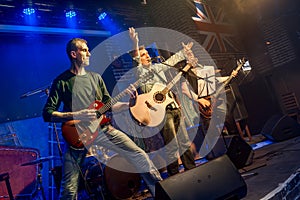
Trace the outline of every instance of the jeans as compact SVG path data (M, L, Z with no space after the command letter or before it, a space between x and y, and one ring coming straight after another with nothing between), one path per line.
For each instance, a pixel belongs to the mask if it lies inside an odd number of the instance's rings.
M132 141L126 134L121 131L114 128L110 125L106 125L99 130L99 134L92 145L97 145L102 146L107 149L111 150L126 158L135 168L135 173L140 173L143 179L147 185L150 191L153 196L155 195L155 183L162 180L159 172L149 158L147 154ZM87 150L79 150L69 147L64 155L63 166L63 176L62 185L60 193L60 199L69 200L76 199L76 195L78 188L78 180L80 175L80 171L77 165L82 166Z

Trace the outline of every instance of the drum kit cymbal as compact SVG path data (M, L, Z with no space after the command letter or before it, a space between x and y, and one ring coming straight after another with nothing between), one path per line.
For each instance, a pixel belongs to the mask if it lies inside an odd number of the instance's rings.
M30 161L25 163L22 163L21 166L26 166L31 165L40 164L44 162L52 160L56 158L55 156L49 156L47 157L42 157L38 158L35 160Z

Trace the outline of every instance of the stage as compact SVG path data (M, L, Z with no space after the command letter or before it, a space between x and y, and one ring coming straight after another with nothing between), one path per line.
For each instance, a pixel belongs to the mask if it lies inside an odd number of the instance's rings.
M260 134L253 136L252 141L247 143L254 149L254 155L252 164L243 168L238 170L245 181L247 188L247 195L241 199L245 200L256 200L261 199L265 200L270 199L284 199L291 200L300 199L300 161L299 157L300 149L300 136L279 142L270 141ZM148 195L140 195L131 199L153 199ZM197 161L198 166L212 161L205 161L201 159ZM223 185L228 188L228 181L220 179ZM186 187L187 193L190 189ZM204 169L202 173L206 173ZM185 188L185 185L181 186Z
M277 198L272 199L283 199L283 197L288 197L285 199L296 199L300 199L299 171L300 167L300 161L299 157L300 149L300 136L293 138L288 140L269 144L260 148L259 145L269 142L265 140L258 142L251 145L255 150L256 147L254 158L252 164L240 170L242 176L243 176L248 188L247 195L243 200L271 199L274 194ZM263 136L259 135L253 140L259 140L263 139ZM277 196L281 194L285 196ZM298 196L296 198L292 194ZM295 187L293 190L293 184Z

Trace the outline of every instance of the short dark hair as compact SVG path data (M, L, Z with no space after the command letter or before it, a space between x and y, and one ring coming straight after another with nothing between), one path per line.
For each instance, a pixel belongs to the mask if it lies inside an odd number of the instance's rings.
M140 45L139 48L139 50L142 50L147 48L143 45Z
M71 51L76 51L78 48L78 44L77 44L79 41L87 44L87 41L85 39L79 38L74 38L72 39L67 43L66 48L66 52L70 60L72 60L72 58L70 54Z

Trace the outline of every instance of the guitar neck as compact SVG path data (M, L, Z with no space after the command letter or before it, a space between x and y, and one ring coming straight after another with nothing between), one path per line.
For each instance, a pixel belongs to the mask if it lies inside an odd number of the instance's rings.
M223 86L220 86L217 90L215 94L215 98L216 96L217 98L226 85L228 85L233 78L234 76L231 74L227 80L226 78L226 81L221 85ZM239 64L235 70L235 71L239 71L242 67L244 63L245 62L243 62Z
M166 86L162 91L163 94L167 94L170 90L180 79L183 72L187 72L191 67L191 66L192 65L188 64L182 69L183 70L179 72Z
M107 111L116 103L122 98L128 94L126 90L130 88L130 86L128 87L120 93L113 98L98 110L98 111L100 114L100 115L105 113ZM139 81L138 79L135 83L131 84L135 87L136 87L140 84L141 80L140 78Z

